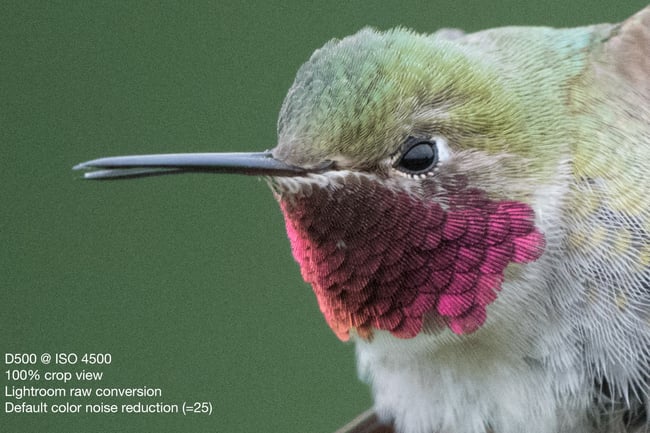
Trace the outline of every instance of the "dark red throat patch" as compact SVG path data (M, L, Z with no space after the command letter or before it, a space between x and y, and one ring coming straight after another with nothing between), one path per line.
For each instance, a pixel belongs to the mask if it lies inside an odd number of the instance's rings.
M506 267L511 263L524 263L536 260L543 253L544 237L535 227L533 210L527 204L513 201L491 201L480 190L468 189L447 196L445 209L433 199L421 199L404 191L394 190L369 177L361 176L338 188L313 186L310 195L279 198L294 256L300 265L302 276L313 288L326 321L341 340L349 340L349 329L354 327L360 336L370 338L374 329L388 330L397 337L412 338L421 331L425 313L437 314L445 319L450 329L457 334L473 333L486 320L486 306L495 300L502 284Z

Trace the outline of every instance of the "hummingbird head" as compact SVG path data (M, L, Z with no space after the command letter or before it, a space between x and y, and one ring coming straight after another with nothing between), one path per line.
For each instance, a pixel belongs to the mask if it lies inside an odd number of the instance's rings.
M329 42L301 67L281 109L278 125L279 145L272 151L275 158L296 166L309 167L331 160L331 170L307 176L274 178L271 183L283 211L295 258L300 262L303 278L313 286L327 321L339 337L346 340L350 329L369 339L373 329L382 329L404 338L416 336L426 323L445 323L457 334L473 332L486 320L486 306L496 299L507 265L535 260L541 253L545 240L534 224L531 189L521 188L531 182L520 168L530 163L517 152L520 142L516 95L500 84L500 79L486 67L477 72L475 60L448 42L399 29L383 33L365 29L351 37Z
M541 157L527 158L540 135L533 118L546 113L523 104L517 91L510 88L501 75L470 50L446 40L398 29L382 33L366 28L350 38L328 42L301 67L281 109L278 125L278 145L269 152L250 154L192 154L106 158L81 164L76 168L101 168L85 175L91 178L112 178L195 171L233 172L266 176L281 206L293 253L300 266L303 278L312 285L325 319L340 339L347 340L351 331L363 338L371 338L374 330L384 330L406 339L426 330L446 326L457 334L469 334L482 326L505 278L516 278L516 267L539 258L545 246L544 236L535 225L534 185L557 161Z

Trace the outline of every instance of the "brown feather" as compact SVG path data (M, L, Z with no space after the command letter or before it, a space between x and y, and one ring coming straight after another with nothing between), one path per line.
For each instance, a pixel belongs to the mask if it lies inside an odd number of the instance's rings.
M381 423L373 410L369 409L362 413L349 423L337 430L335 433L396 433L392 426Z
M650 6L648 6L619 25L614 30L610 39L606 42L604 55L605 63L613 66L617 74L629 82L632 87L650 100Z

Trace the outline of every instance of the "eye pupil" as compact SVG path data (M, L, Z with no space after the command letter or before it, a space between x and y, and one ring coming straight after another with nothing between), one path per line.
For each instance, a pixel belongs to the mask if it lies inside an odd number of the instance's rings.
M435 142L425 141L420 141L411 146L402 156L398 162L397 167L403 171L410 174L418 174L430 171L435 165L438 159L437 150Z

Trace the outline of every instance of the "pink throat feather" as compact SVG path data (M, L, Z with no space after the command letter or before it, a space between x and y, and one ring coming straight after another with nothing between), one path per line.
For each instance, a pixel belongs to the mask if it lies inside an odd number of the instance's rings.
M311 284L327 323L341 340L348 340L351 327L363 338L371 338L373 328L389 331L397 337L412 338L422 330L425 314L435 314L443 319L454 333L465 334L476 330L486 321L486 307L495 300L502 284L506 267L511 263L528 263L540 257L545 245L544 236L534 227L534 211L527 204L514 201L492 201L479 189L467 189L447 194L446 209L432 199L421 199L405 191L396 190L365 176L356 177L338 189L312 185L310 195L278 196L293 254L300 266L303 279Z

